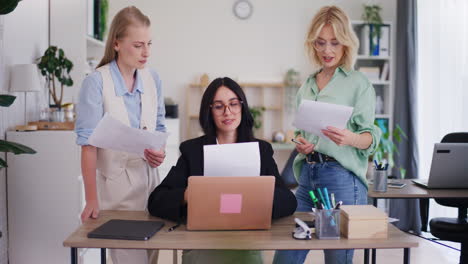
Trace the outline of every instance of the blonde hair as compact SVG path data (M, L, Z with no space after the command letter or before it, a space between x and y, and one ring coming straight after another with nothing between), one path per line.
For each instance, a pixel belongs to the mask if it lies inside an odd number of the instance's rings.
M334 31L337 40L343 45L344 53L340 63L345 68L348 70L353 70L356 59L359 43L358 39L352 27L348 17L343 10L335 6L326 6L321 8L313 18L307 34L305 45L307 53L314 67L321 68L322 64L316 50L314 49L313 44L316 39L325 25L331 25Z
M149 27L150 25L150 21L148 17L142 13L139 9L134 6L129 6L119 11L115 16L112 21L109 32L106 42L104 55L97 67L98 68L104 65L109 63L113 60L117 58L118 55L114 48L114 44L116 40L119 40L126 36L127 32L127 28L132 25L139 25Z

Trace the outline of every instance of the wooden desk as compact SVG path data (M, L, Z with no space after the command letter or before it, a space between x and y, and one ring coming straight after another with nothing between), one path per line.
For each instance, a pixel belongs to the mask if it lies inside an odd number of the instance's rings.
M417 237L405 233L390 224L388 239L372 239L350 240L343 238L339 240L319 240L314 237L312 240L294 240L291 235L294 224L294 217L292 216L274 221L270 230L243 231L186 231L184 224L171 232L167 231L175 222L165 221L167 225L148 241L111 240L105 239L93 239L87 238L87 233L111 219L154 220L162 220L158 218L149 216L146 212L136 211L101 211L98 219L88 221L82 225L63 242L64 247L71 247L71 263L77 263L77 248L102 248L151 249L171 249L175 250L194 249L218 249L241 250L291 250L308 249L312 250L331 249L365 249L365 264L369 261L369 249L374 248L388 249L393 248L404 248L404 263L409 263L410 248L418 246ZM299 213L295 215L304 220L312 216L306 213ZM101 257L101 262L105 261L105 257ZM100 252L105 255L105 250Z
M468 198L468 189L429 189L419 186L408 179L403 180L398 180L398 182L402 182L406 184L406 186L402 188L387 188L387 192L373 192L373 185L369 183L368 197L374 198L373 201L373 205L377 207L377 199L396 199L400 198L405 199L433 198ZM376 262L376 251L374 248L372 251L372 263L375 264Z
M376 199L386 198L387 199L404 198L408 199L423 198L468 198L468 189L429 189L421 187L415 184L410 180L397 180L400 182L406 183L406 186L400 189L396 188L387 188L387 192L374 192L372 184L369 184L368 197L377 198L373 200L375 207L377 203Z

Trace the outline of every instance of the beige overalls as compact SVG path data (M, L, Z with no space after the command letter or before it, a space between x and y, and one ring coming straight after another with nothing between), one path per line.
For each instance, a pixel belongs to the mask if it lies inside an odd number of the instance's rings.
M146 210L149 195L152 191L159 183L159 177L157 169L150 167L144 158L135 154L98 148L97 153L97 186L100 210ZM146 129L149 131L154 131L156 126L157 110L157 94L155 84L150 72L146 68L142 70L138 70L144 89L144 93L141 93L141 108L140 129ZM129 126L130 123L123 97L116 95L113 81L110 72L109 65L105 65L97 69L101 74L103 82L103 104L104 112L108 113L114 118ZM113 264L133 263L137 264L144 263L157 263L157 251L135 250L109 250Z

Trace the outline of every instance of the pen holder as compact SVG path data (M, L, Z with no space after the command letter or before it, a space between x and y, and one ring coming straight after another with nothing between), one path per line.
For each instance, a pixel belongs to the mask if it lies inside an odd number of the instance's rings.
M315 214L316 236L320 239L340 239L340 209L334 209L332 210L317 210Z
M373 190L376 192L386 192L387 190L387 170L375 170L374 175L373 186Z

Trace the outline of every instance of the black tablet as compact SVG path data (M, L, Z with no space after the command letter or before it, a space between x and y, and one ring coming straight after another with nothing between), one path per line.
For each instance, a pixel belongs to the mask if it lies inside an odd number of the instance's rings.
M88 234L88 238L116 239L133 240L147 240L149 239L164 226L164 222L160 221L127 220L112 219L92 231Z

